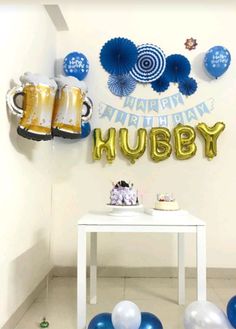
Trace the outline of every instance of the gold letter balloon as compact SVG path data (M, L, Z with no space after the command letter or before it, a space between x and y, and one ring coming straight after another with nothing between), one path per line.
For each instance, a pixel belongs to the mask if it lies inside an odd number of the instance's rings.
M172 147L170 144L171 135L169 130L166 128L160 127L156 127L151 129L149 137L150 139L150 155L153 161L158 162L166 159L170 157L172 151Z
M119 132L119 142L121 151L125 157L129 159L132 164L144 154L146 147L147 132L146 129L140 128L137 132L137 140L136 147L134 148L130 148L128 140L128 129L126 128L121 128Z
M185 160L188 159L192 157L196 154L197 148L195 143L194 143L196 136L194 129L190 126L179 124L174 128L175 148L175 152L177 159L181 160Z
M205 141L205 155L210 159L211 159L217 155L217 140L219 136L223 131L225 128L225 124L222 122L217 122L214 126L210 127L208 126L204 123L199 123L197 126L198 131L200 132L203 137Z
M116 132L115 128L109 128L106 139L103 139L101 133L101 129L97 127L94 131L93 140L94 138L93 155L93 159L96 160L100 160L102 155L102 151L106 151L106 156L108 163L112 163L116 156L115 144Z

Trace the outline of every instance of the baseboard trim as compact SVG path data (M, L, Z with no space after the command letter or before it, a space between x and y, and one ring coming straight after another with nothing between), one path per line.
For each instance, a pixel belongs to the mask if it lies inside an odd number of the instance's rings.
M49 280L52 278L53 274L53 270L51 270L36 287L31 293L25 300L16 310L7 321L3 326L2 329L11 329L15 328L25 313L35 300L43 289L46 287L47 282L47 278L49 275Z
M137 278L142 277L153 278L157 277L162 278L175 278L178 276L178 272L177 267L137 267L133 268L123 267L98 267L98 277L135 277ZM236 279L236 268L207 268L207 278ZM77 271L77 267L69 267L55 266L51 274L55 277L76 277ZM187 267L186 270L186 278L196 278L196 269ZM89 268L87 268L87 275L89 272Z

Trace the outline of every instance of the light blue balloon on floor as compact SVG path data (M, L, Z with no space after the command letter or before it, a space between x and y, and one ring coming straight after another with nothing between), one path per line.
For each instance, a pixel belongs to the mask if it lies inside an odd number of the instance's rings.
M67 76L73 76L77 78L77 79L81 81L82 80L85 78L89 70L89 63L85 55L81 53L75 52L71 52L64 58L63 67L64 71Z
M232 297L228 303L227 308L227 315L230 322L233 327L236 328L236 296L235 296L233 297Z
M113 325L112 324L111 317L111 313L103 313L96 315L90 322L87 329L114 329Z
M204 65L208 73L212 76L216 78L217 78L224 74L227 70L229 66L231 61L231 57L230 53L225 47L221 46L215 46L208 50L208 51L205 56L204 61Z
M163 329L162 323L161 322L158 318L158 317L151 313L147 312L141 312L141 324L139 328L140 329Z
M81 127L81 133L79 137L81 139L85 138L89 136L91 132L91 126L89 122L82 122Z

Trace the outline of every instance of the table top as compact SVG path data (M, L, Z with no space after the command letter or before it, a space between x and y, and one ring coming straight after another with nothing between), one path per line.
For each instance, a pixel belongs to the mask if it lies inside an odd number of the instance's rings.
M138 213L138 215L130 217L123 217L113 216L107 212L90 212L84 215L78 220L78 225L90 226L88 225L111 226L205 226L205 222L198 218L192 215L186 211L181 210L179 211L161 211L155 212L155 215L151 215L143 212Z

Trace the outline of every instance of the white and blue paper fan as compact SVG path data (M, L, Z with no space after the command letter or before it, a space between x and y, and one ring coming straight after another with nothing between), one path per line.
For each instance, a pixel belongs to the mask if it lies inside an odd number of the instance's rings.
M134 90L136 86L136 81L129 75L131 74L126 74L124 75L110 75L108 81L108 87L112 94L113 94L120 97L130 95Z
M166 59L164 54L162 50L158 47L154 45L150 44L144 44L137 47L138 52L138 56L137 61L134 67L130 73L133 78L137 81L143 83L148 83L157 80L161 76L165 69L166 65Z

